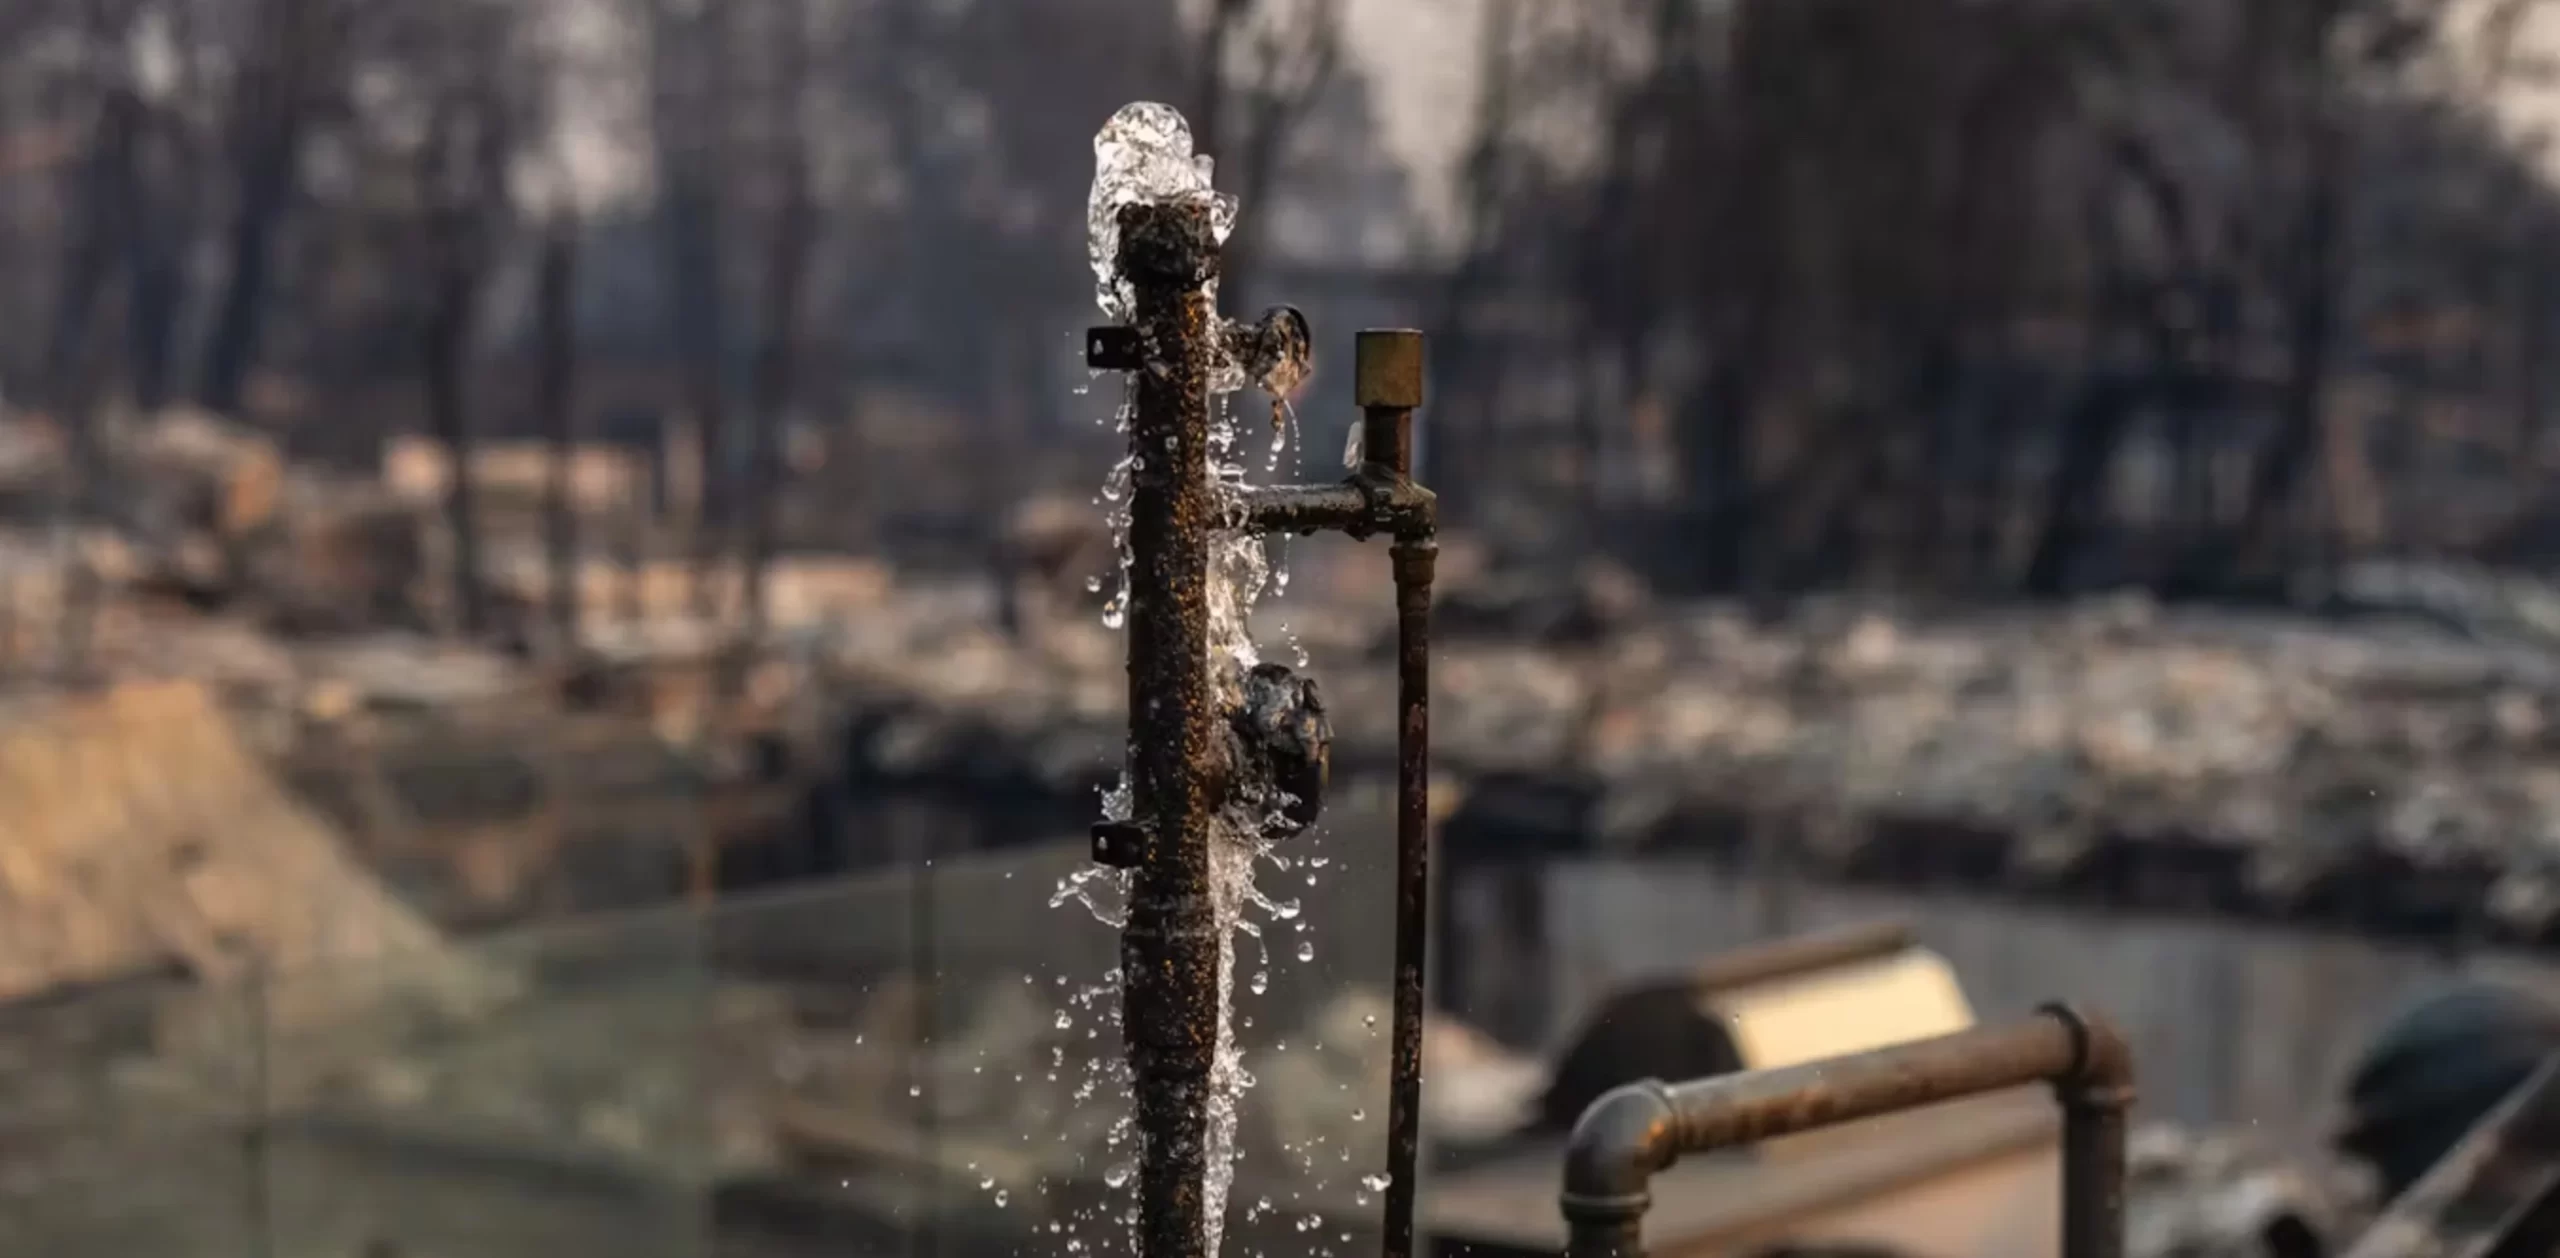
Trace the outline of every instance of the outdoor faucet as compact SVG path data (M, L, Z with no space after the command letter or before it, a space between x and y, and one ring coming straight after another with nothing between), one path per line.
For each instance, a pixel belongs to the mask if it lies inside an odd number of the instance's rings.
M1129 816L1093 827L1094 860L1133 871L1129 913L1122 940L1123 1023L1140 1139L1140 1258L1201 1258L1211 1227L1204 1188L1218 1016L1219 939L1211 905L1209 842L1220 809L1240 803L1261 809L1264 837L1282 838L1311 826L1320 812L1330 760L1331 724L1314 682L1281 665L1259 665L1244 675L1240 706L1214 710L1207 608L1212 542L1220 531L1389 537L1397 600L1399 718L1394 1009L1383 1255L1408 1258L1413 1251L1428 874L1428 615L1436 555L1434 495L1412 481L1412 420L1423 399L1423 335L1406 329L1359 333L1354 390L1362 411L1362 461L1341 484L1221 489L1210 476L1210 375L1222 356L1278 397L1294 390L1312 367L1312 338L1304 314L1282 305L1251 325L1222 324L1209 297L1220 259L1207 205L1143 202L1119 210L1117 264L1135 299L1131 326L1094 328L1087 335L1087 365L1131 376L1129 547ZM1267 781L1273 800L1238 799Z

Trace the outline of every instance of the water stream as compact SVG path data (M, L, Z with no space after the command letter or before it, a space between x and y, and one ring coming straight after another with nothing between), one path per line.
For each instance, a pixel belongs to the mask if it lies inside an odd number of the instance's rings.
M1230 804L1212 821L1211 901L1219 931L1218 1038L1214 1061L1204 1196L1209 1222L1208 1253L1217 1254L1237 1155L1236 1134L1242 1097L1255 1083L1236 1041L1236 964L1240 940L1250 941L1256 965L1246 984L1257 995L1265 990L1273 961L1265 931L1285 921L1304 931L1298 901L1270 896L1255 884L1258 869L1287 870L1313 854L1283 855L1265 835L1270 809L1294 802L1268 782L1244 785L1235 796L1259 802ZM1133 294L1116 269L1119 209L1139 202L1207 205L1215 238L1223 244L1236 219L1237 200L1214 189L1212 158L1194 152L1188 123L1170 106L1138 102L1116 113L1095 138L1096 174L1089 204L1089 248L1102 314L1122 322L1133 316ZM1274 563L1263 539L1238 531L1221 532L1211 549L1208 599L1212 700L1222 712L1243 704L1247 673L1262 659L1250 622L1264 593L1286 588L1286 569ZM1231 396L1248 385L1245 367L1227 352L1223 336L1210 374L1213 397L1209 472L1218 492L1232 497L1245 486L1253 425L1240 421ZM1111 526L1118 558L1103 616L1106 626L1122 628L1129 599L1128 507L1132 476L1146 455L1132 452L1111 468L1096 500ZM1097 865L1064 878L1050 904L1078 903L1115 930L1126 925L1130 874ZM1259 381L1272 396L1265 472L1279 468L1295 428L1286 396L1297 380ZM1126 771L1101 802L1106 819L1128 819L1132 804ZM1128 1083L1123 1062L1094 1064L1096 1080L1108 1079L1123 1101ZM1116 974L1082 997L1085 1009L1117 1006L1096 996L1116 992ZM1134 1178L1124 1160L1106 1169L1104 1183L1120 1191ZM1301 935L1286 955L1302 963L1314 960L1314 944ZM1133 385L1115 415L1123 434L1132 420ZM1125 1116L1109 1138L1115 1156L1130 1139ZM1094 1098L1099 1089L1088 1085L1078 1100ZM1134 1223L1134 1202L1120 1216Z

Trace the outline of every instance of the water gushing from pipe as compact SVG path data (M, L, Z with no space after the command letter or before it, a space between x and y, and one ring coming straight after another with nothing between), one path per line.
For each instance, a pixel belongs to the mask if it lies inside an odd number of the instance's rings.
M1207 708L1218 714L1248 712L1254 702L1270 703L1277 682L1257 671L1261 653L1250 632L1253 609L1274 579L1263 539L1243 527L1246 435L1225 399L1256 374L1280 407L1305 376L1304 321L1293 314L1249 331L1214 315L1214 269L1201 286L1211 304L1204 335L1186 349L1200 356L1209 419L1204 449L1187 452L1175 436L1136 438L1109 474L1100 494L1114 537L1118 574L1103 616L1108 627L1131 627L1134 507L1149 460L1196 457L1220 526L1208 532L1204 589ZM1265 760L1229 749L1205 829L1209 917L1215 944L1215 1041L1210 1054L1197 1184L1206 1256L1217 1253L1233 1171L1239 1105L1253 1082L1234 1037L1236 936L1262 937L1256 914L1273 921L1297 917L1296 903L1276 901L1254 886L1254 873L1298 801L1276 780ZM1195 209L1206 220L1211 250L1233 227L1237 201L1213 189L1211 159L1192 152L1188 125L1168 106L1143 102L1121 109L1095 138L1096 175L1089 205L1089 252L1103 314L1138 324L1142 337L1117 422L1124 436L1136 426L1139 391L1179 371L1170 346L1149 344L1140 292L1123 270L1123 211L1133 206ZM1137 879L1133 870L1098 864L1063 880L1051 904L1080 901L1108 925L1130 930ZM1102 800L1105 821L1147 825L1132 769ZM1186 479L1193 468L1159 467Z

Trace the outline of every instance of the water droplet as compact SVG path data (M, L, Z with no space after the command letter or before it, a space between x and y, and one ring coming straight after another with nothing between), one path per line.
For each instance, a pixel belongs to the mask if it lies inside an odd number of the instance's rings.
M1296 951L1297 959L1302 962L1312 961L1315 954L1314 946L1311 941L1301 940Z
M1086 590L1090 593L1098 593L1102 589L1103 581L1099 575L1087 577L1085 584Z
M1114 1164L1105 1171L1104 1180L1107 1186L1116 1189L1125 1186L1134 1175L1134 1168L1132 1164L1124 1162Z
M988 1176L981 1179L979 1186L981 1190L989 1190L994 1188L995 1182L992 1176Z
M919 1085L910 1085L907 1090L908 1094L911 1098L921 1098L922 1090Z
M1066 1010L1061 1010L1055 1015L1054 1024L1055 1028L1061 1030L1071 1029L1072 1023L1072 1017Z
M1365 1121L1365 1109L1355 1109L1351 1113L1352 1120L1356 1122Z
M1257 970L1251 977L1249 985L1252 992L1257 995L1263 994L1267 991L1269 979L1267 971Z
M1362 1187L1371 1192L1383 1192L1391 1182L1390 1177L1383 1174L1373 1174L1363 1177L1360 1181Z
M1378 1018L1373 1014L1363 1015L1363 1022L1366 1027L1374 1031L1378 1024Z
M994 1193L993 1202L999 1208L1004 1208L1009 1202L1009 1193L1004 1190L999 1190Z

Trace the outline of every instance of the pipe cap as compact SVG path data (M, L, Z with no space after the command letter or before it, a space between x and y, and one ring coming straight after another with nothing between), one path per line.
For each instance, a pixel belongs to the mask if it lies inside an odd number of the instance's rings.
M1424 402L1425 338L1420 331L1408 329L1371 329L1358 332L1355 343L1356 404L1362 407L1419 408Z

